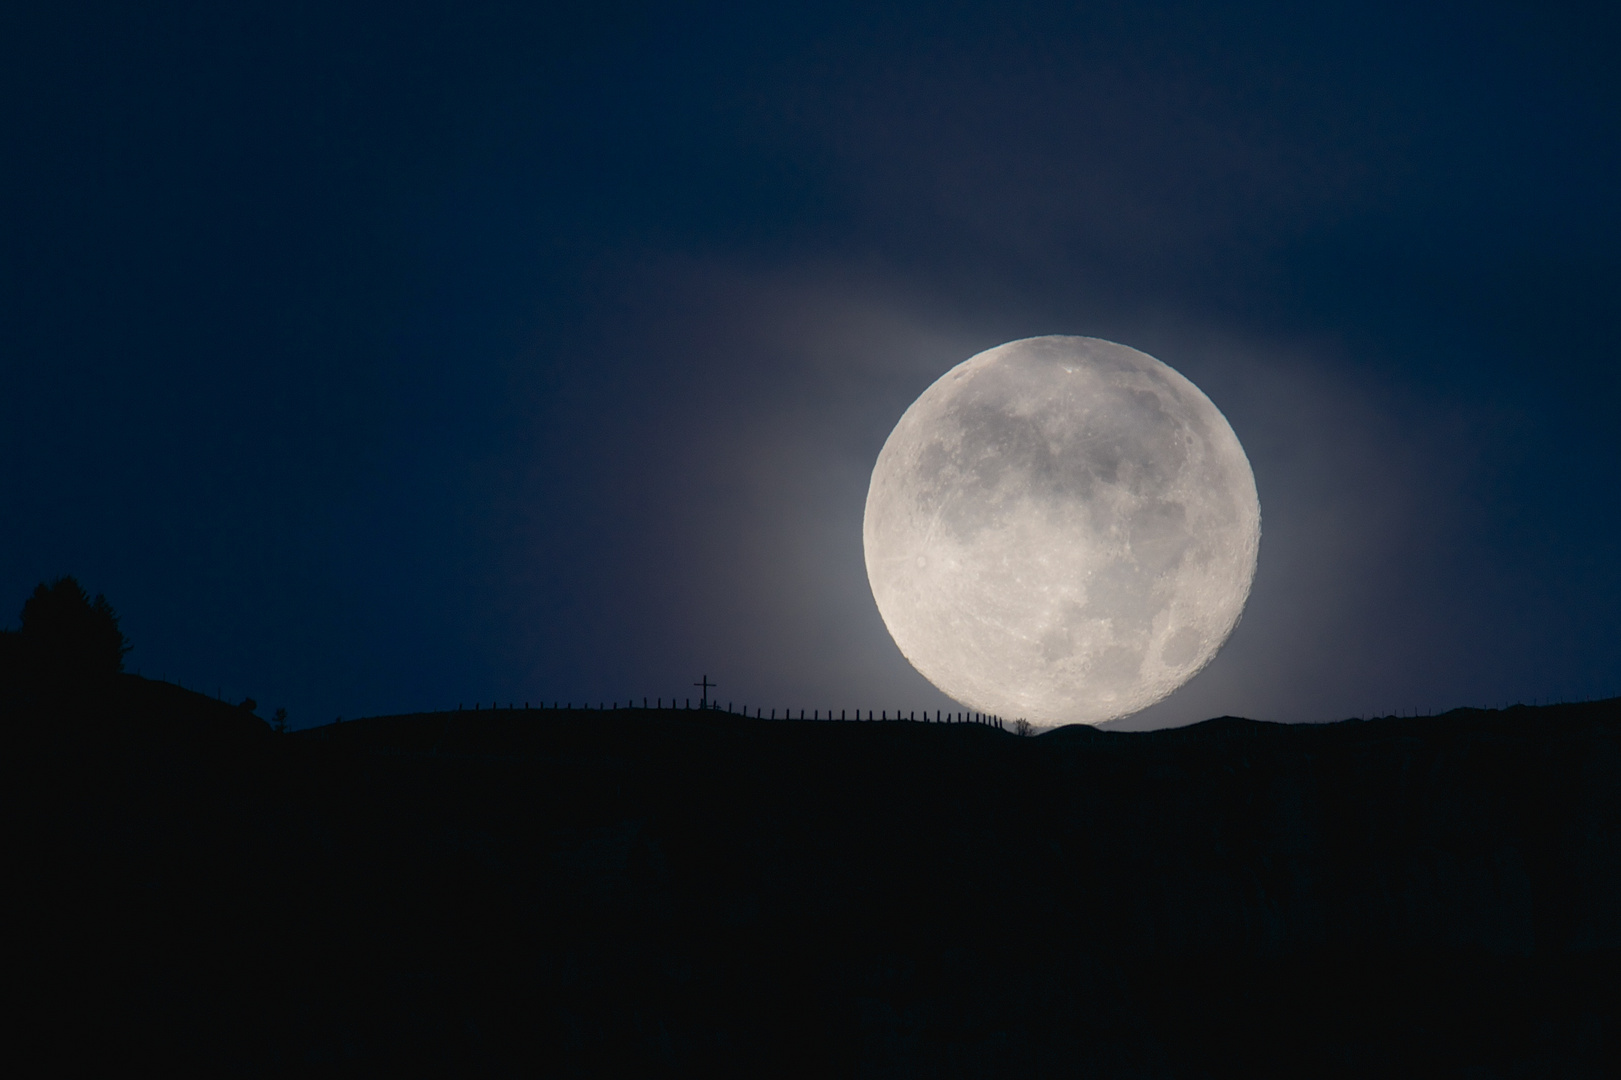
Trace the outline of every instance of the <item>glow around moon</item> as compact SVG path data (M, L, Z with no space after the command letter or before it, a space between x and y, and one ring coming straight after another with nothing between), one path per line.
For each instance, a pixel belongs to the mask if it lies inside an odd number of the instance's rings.
M1050 336L1013 341L975 356L940 377L903 415L878 456L866 503L863 541L869 580L882 617L906 659L946 694L972 709L1040 724L1097 723L1130 714L1166 697L1208 664L1239 620L1255 572L1260 532L1259 500L1247 455L1223 415L1196 386L1164 363L1126 346L1092 338Z

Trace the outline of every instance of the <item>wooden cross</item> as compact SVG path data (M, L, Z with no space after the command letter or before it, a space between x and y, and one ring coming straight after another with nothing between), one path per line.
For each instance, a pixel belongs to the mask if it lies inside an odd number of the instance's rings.
M700 708L707 708L707 690L715 687L718 685L708 682L707 675L703 675L701 683L692 684L701 688L703 695L700 700Z

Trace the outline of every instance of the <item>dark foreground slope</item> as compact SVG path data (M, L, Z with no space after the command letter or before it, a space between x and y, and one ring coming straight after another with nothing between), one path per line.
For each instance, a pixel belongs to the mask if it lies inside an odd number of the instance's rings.
M1613 1076L1621 979L1621 710L1616 702L1295 728L1224 719L1175 732L1119 735L1072 728L1029 740L978 726L775 722L696 712L465 712L356 721L286 737L206 698L128 678L109 701L18 717L20 782L25 963L41 1009L33 1028L61 1062L82 1054L196 1063L235 1073L432 1071L567 1076Z

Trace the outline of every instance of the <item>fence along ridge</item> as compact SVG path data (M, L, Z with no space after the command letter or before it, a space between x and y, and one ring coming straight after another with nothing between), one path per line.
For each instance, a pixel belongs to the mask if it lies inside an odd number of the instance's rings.
M537 707L524 700L521 711L711 711L754 719L829 722L903 722L945 724L977 724L1005 730L1005 720L998 715L964 710L957 711L931 710L864 710L840 710L836 718L832 709L797 709L798 717L792 715L795 710L783 708L779 717L777 708L755 707L752 717L746 704L739 710L729 701L723 710L718 702L703 702L694 707L690 698L682 699L671 698L668 706L663 704L664 698L649 699L644 697L638 706L632 697L624 702L600 700L594 710L587 700L577 708L572 701L556 700L549 706L542 700ZM466 710L463 703L458 703L457 711L482 711L482 702L476 702L471 710ZM507 711L520 709L515 701L509 701L505 707ZM499 701L493 701L491 711L503 711Z

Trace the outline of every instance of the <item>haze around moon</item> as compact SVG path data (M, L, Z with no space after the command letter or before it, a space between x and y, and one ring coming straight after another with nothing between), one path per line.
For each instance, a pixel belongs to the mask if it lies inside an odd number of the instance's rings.
M1043 725L1095 724L1134 713L1168 696L1207 665L1236 626L1250 590L1258 557L1261 515L1253 473L1242 447L1224 416L1194 384L1161 361L1126 346L1091 337L1049 336L1013 341L976 355L944 374L905 411L878 456L866 501L863 535L868 578L881 616L901 652L934 686L971 709Z

